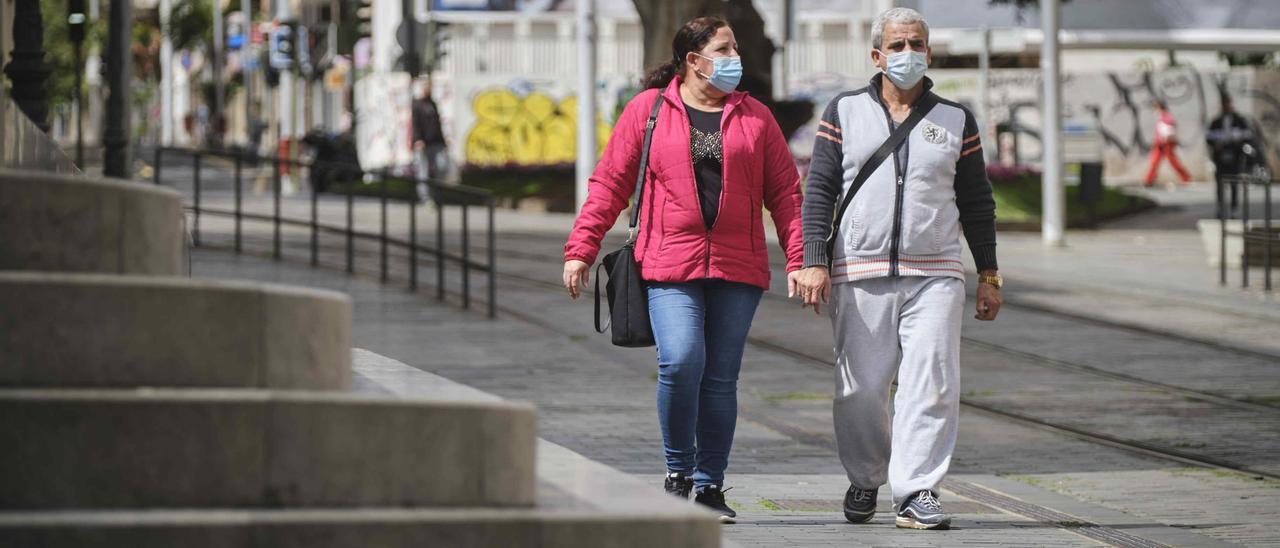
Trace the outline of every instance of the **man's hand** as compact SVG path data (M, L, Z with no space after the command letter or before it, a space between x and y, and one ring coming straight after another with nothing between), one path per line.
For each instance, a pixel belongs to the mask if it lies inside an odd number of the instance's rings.
M983 321L991 321L995 320L1003 303L1001 290L993 285L986 283L979 283L977 290L976 319ZM982 275L995 275L996 271L984 271Z
M562 279L563 283L571 298L576 299L579 297L581 289L585 289L589 280L590 272L590 266L585 262L578 260L569 260L565 262Z
M812 305L816 314L821 314L821 305L828 302L831 288L831 283L827 268L823 266L812 266L801 270L793 271L788 274L788 299L798 294L803 298L802 308Z

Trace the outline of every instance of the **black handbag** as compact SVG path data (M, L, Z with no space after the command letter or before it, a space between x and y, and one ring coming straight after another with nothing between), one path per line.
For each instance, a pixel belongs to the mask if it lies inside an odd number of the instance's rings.
M898 148L917 124L938 103L931 93L926 92L914 106L911 113L890 135L886 140L869 158L862 166L851 184L850 188L841 201L832 221L831 230L826 243L828 262L834 258L834 248L838 235L838 229L842 218L857 192L866 180L893 151Z
M595 294L595 329L601 334L607 328L601 324L601 284L600 268L604 268L607 278L606 288L612 344L624 347L644 347L656 345L650 322L647 296L634 255L634 245L652 136L663 97L660 92L647 121L636 185L633 195L627 241L620 249L606 255L596 269Z

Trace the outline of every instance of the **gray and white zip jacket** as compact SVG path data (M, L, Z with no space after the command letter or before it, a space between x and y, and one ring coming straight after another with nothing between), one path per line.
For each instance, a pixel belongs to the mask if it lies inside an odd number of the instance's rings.
M894 125L881 98L881 75L874 76L869 86L841 94L832 100L819 123L803 201L804 266L829 266L833 284L880 277L915 276L948 276L963 279L960 237L961 226L978 270L996 269L995 206L985 168L977 124L973 114L962 105L933 96L936 103L897 150L884 161L857 190L849 188L863 164L886 141ZM855 195L839 226L833 252L829 258L826 245L836 207L848 191ZM925 77L922 98L931 94L932 81Z

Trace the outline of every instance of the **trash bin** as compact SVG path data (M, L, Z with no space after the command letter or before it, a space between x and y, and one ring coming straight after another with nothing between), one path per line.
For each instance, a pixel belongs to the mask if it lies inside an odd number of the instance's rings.
M1091 121L1077 121L1063 124L1063 155L1064 163L1074 163L1079 165L1079 174L1077 199L1086 210L1088 226L1093 226L1097 219L1097 206L1102 196L1103 150L1103 139L1095 124Z
M1102 195L1102 182L1103 166L1101 162L1081 162L1080 167L1080 177L1078 199L1085 208L1087 213L1089 226L1093 226L1097 220L1097 207Z

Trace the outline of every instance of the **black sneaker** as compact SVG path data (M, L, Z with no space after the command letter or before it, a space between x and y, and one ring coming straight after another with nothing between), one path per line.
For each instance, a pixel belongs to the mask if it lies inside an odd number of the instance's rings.
M725 501L724 491L718 486L712 485L706 487L696 495L695 502L703 505L719 513L721 523L735 523L736 513L729 507Z
M843 505L844 517L851 523L865 523L871 521L875 513L878 488L869 489L861 489L851 485L845 495Z
M664 484L664 490L668 493L686 500L688 499L693 488L693 480L681 473L675 472L667 474Z
M950 525L950 517L944 513L941 504L933 493L928 490L922 490L905 501L897 513L895 521L897 527L915 529L948 529Z

